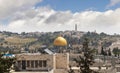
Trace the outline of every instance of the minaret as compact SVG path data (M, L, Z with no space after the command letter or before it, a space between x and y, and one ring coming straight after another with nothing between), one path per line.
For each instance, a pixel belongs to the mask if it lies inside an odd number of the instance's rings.
M77 31L77 24L75 24L75 31Z

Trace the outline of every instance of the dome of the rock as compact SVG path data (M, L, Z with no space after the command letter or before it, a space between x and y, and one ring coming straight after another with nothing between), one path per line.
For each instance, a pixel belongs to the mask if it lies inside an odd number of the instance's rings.
M54 41L54 45L57 46L66 46L67 44L67 42L65 38L61 37L57 37Z

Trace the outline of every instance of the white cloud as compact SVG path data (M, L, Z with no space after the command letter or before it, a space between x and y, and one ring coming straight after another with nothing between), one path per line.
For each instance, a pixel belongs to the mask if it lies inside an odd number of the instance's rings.
M0 0L0 19L5 19L7 17L13 16L11 15L18 11L22 11L28 9L32 7L37 3L43 1L41 0Z
M46 21L44 22L47 24L57 24L61 23L62 24L66 24L66 22L70 22L68 21L72 18L72 14L68 11L64 12L57 12L48 17Z
M120 0L110 0L110 3L107 7L115 6L116 4L120 3Z
M30 0L36 2L29 3L25 2L28 7L22 10L21 10L24 5L22 2L23 6L19 4L17 11L16 8L17 6L13 5L16 7L11 9L15 10L13 11L10 10L10 11L6 9L4 12L5 12L4 16L9 16L9 18L7 17L3 18L9 20L7 24L8 25L1 24L0 27L1 30L5 30L15 32L26 32L43 31L45 32L50 31L55 31L74 30L74 25L77 24L78 24L78 30L83 31L92 31L97 30L97 32L106 32L111 34L112 33L119 33L120 31L120 21L119 23L120 17L120 10L119 8L115 10L109 10L104 12L94 11L86 11L73 13L69 11L56 11L49 7L42 7L36 8L32 7L38 2L42 0ZM2 16L0 13L0 18L2 18ZM7 14L7 12L10 12L10 14ZM3 22L2 19L0 22ZM25 0L27 1L29 0Z

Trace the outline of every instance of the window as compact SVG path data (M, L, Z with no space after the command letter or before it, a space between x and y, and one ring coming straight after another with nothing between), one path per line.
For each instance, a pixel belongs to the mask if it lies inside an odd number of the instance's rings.
M45 60L39 60L39 67L47 67L47 61Z
M43 60L43 67L46 67L47 65L47 61L45 60Z
M35 64L36 69L38 66L38 61L36 59Z
M34 61L31 61L31 67L34 68Z
M39 61L39 67L42 67L42 61Z

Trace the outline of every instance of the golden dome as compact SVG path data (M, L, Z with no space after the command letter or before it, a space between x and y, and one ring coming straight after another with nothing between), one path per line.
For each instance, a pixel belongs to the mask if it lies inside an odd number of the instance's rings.
M67 44L66 38L65 40L63 37L57 37L54 41L54 45L57 46L66 46Z

